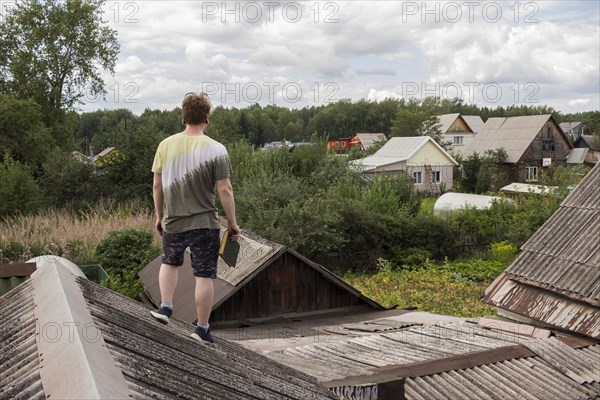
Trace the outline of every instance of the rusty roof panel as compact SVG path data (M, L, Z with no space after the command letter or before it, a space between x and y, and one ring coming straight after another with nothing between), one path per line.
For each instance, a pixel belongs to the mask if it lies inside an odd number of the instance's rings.
M493 290L485 294L484 301L493 304L502 309L531 318L538 321L566 330L597 338L600 337L600 309L581 302L572 301L560 295L544 289L530 286L507 278L507 274L502 274L493 285Z
M499 278L490 285L484 296L484 301L503 309L564 329L572 330L589 336L598 337L600 332L600 164L599 162L586 176L569 195L550 219L523 245L521 253Z

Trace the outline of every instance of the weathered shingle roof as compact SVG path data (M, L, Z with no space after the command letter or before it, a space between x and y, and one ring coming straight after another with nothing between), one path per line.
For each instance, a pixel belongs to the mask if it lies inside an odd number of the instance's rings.
M484 301L503 309L557 327L593 337L600 338L600 165L596 165L569 195L553 215L523 246L520 253L514 261L485 292Z
M141 399L201 398L212 399L331 399L336 397L317 383L315 379L277 363L235 344L216 338L215 345L201 344L189 337L193 327L188 324L172 319L168 326L155 322L143 305L96 284L79 275L74 275L64 259L53 258L51 262L38 261L39 269L33 274L31 279L0 298L2 329L0 333L1 359L0 378L0 398L39 399L89 398L122 399L132 398Z
M592 341L573 347L565 341L554 338L537 339L492 329L485 329L474 324L464 322L404 328L400 330L319 343L269 352L268 357L314 376L344 398L369 399L378 397L373 395L375 383L404 378L406 398L410 400L421 400L457 398L464 399L503 398L526 398L531 400L562 399L591 399L600 392L600 347Z
M497 150L501 148L505 149L507 153L507 162L512 163L517 163L521 158L539 132L552 116L550 115L531 115L529 116L505 117L497 117L489 118L468 147L465 154L470 154L477 153L482 154L487 150Z

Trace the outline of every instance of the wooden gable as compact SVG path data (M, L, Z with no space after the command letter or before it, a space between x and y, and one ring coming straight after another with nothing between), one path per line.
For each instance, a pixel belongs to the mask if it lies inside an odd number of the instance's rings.
M461 116L459 115L451 125L445 133L449 133L448 134L461 132L462 133L473 133L472 129L469 126Z
M219 306L212 310L211 321L228 321L267 317L293 313L310 313L330 309L354 306L366 303L362 299L328 279L319 271L289 252L285 252L259 273Z
M518 163L523 165L542 166L544 159L551 159L551 165L557 164L561 165L565 164L572 146L558 125L553 118L549 118L547 122L545 123L522 156Z

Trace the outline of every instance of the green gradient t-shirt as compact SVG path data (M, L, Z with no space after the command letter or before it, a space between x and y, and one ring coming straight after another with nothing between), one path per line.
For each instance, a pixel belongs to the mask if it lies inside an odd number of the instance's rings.
M152 172L162 174L162 182L165 208L162 224L163 230L168 233L177 233L195 229L205 228L216 229L220 228L215 201L215 187L216 181L228 178L231 172L231 165L225 146L206 135L190 136L179 133L164 139L158 146L152 168Z

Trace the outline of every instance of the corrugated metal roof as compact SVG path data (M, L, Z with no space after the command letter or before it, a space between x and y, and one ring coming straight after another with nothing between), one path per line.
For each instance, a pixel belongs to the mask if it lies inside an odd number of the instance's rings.
M501 308L561 328L570 330L594 337L600 337L600 234L600 165L596 165L569 195L549 220L523 245L521 253L499 278L486 290L484 301Z
M112 375L99 372L93 360L101 352L112 368L123 374L125 398L244 399L333 399L338 398L316 382L314 378L271 361L260 355L217 337L214 345L201 344L188 336L194 327L175 319L167 326L156 322L143 305L91 282L81 275L72 274L71 269L62 265L65 259L55 258L54 268L42 264L32 279L0 298L0 305L3 311L0 315L0 397L25 399L64 398L124 398L120 395L87 395L90 385L114 392L121 390ZM58 367L51 365L80 348L89 356L82 359L86 366L70 357ZM57 310L42 310L46 305L36 303L36 296L44 296L50 308L57 306ZM60 307L51 299L55 295L62 297L66 305ZM81 378L89 373L95 377L91 384ZM82 332L87 339L77 342L77 337ZM44 323L41 313L54 320ZM90 321L81 315L88 313ZM47 350L40 351L42 344Z
M487 150L497 150L501 148L505 149L507 153L507 162L512 163L517 163L521 158L533 140L552 116L550 115L534 115L530 116L506 117L497 117L489 118L465 151L469 154L477 153L482 154Z
M574 122L562 122L559 124L561 128L565 133L569 133L572 130L578 127L582 122L576 121L572 121Z
M573 148L570 152L566 162L568 164L580 164L584 162L586 157L589 150L589 148Z

